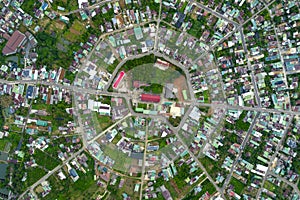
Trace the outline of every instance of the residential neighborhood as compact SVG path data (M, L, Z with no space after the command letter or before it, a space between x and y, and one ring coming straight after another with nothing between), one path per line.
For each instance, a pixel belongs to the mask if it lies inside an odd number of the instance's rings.
M150 199L181 200L269 199L300 200L300 161L299 157L300 125L300 2L296 0L163 0L60 0L0 0L0 162L0 199L36 200L40 199L123 200Z

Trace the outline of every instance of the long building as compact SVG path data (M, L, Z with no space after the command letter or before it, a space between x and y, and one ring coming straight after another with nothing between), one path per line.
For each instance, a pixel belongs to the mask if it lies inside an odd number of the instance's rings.
M141 97L141 101L149 102L158 103L160 102L160 97L159 95L147 94L142 94Z
M26 37L24 34L17 30L13 33L13 34L8 40L8 41L2 51L3 55L10 55L16 53L18 49L23 43L25 41Z

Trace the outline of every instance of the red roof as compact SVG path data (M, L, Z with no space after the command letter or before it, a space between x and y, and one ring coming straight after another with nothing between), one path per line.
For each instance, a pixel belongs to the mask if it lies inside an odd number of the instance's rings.
M18 47L21 45L25 38L25 35L19 31L17 29L9 39L2 51L3 55L8 55L16 53Z
M158 95L146 94L142 94L141 97L141 101L152 102L156 103L160 102L160 96Z

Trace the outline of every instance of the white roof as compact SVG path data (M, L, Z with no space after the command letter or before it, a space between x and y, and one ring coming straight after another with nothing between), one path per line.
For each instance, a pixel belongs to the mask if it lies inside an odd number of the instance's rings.
M82 7L82 3L88 3L88 0L78 0L78 5L80 10Z

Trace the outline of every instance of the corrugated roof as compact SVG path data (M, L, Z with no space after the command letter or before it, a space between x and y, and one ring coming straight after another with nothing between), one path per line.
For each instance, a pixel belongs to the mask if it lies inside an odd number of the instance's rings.
M143 94L141 95L141 99L142 101L153 102L158 103L160 100L160 96L158 95L147 94Z
M21 44L24 40L26 38L24 34L17 30L13 33L13 34L9 39L2 51L3 55L8 55L16 53L17 49Z

